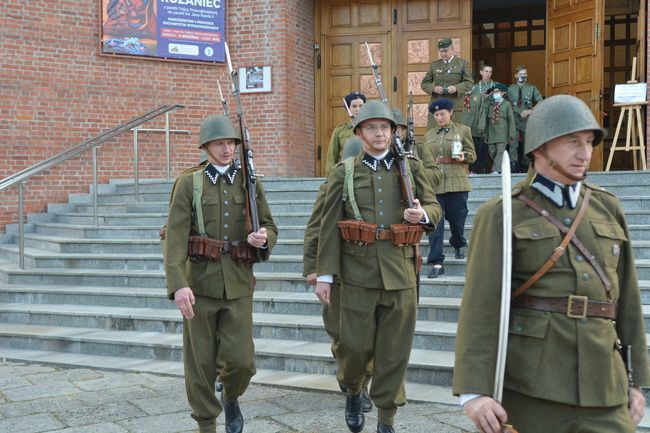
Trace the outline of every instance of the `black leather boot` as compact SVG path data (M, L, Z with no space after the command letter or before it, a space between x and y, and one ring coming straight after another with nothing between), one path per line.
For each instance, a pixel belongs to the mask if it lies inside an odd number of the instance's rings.
M373 407L373 404L371 399L369 395L367 387L363 387L362 389L361 396L361 407L363 412L366 413L371 411Z
M395 431L393 427L382 423L383 422L378 422L377 427L377 433L395 433Z
M353 433L357 433L362 431L365 423L365 417L362 411L361 404L361 393L353 396L346 396L345 418L348 429Z
M242 433L243 431L244 420L237 399L234 403L228 402L223 393L221 395L221 403L224 409L225 415L225 429L226 433Z

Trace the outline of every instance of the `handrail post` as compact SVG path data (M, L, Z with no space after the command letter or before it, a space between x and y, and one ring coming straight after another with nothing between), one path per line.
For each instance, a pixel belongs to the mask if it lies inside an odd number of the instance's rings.
M19 201L18 205L19 209L19 237L18 242L19 264L19 269L24 271L25 267L24 244L24 182L19 182Z
M92 154L93 176L93 221L95 226L99 226L98 215L98 184L97 161L97 146L92 147Z
M166 155L166 180L170 180L171 173L170 162L170 136L169 113L171 112L165 112L165 133Z
M134 145L134 187L135 201L138 202L140 201L139 188L139 170L138 163L139 165L138 158L138 127L133 129Z

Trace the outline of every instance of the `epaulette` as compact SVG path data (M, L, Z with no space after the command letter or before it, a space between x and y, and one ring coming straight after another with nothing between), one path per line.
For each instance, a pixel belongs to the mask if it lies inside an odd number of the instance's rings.
M600 192L616 197L616 195L612 192L599 185L593 184L591 182L583 181L583 186L584 186L590 189L595 192Z
M194 166L183 171L182 174L192 173L192 172L203 169L207 166L208 161L206 160Z

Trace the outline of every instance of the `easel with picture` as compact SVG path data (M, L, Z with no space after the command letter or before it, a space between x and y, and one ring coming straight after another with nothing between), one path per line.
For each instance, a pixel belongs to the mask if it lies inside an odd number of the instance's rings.
M609 171L613 160L614 152L620 150L633 151L633 162L634 170L638 170L637 151L639 151L641 160L641 170L647 170L646 157L646 149L644 140L641 108L648 104L646 97L646 83L640 83L635 79L636 75L636 70L637 58L634 57L633 62L631 79L624 85L616 85L615 102L617 101L617 93L620 89L620 103L615 103L613 107L622 107L621 113L618 121L605 171ZM618 140L622 125L625 119L627 120L626 135L626 141L624 146L618 146Z

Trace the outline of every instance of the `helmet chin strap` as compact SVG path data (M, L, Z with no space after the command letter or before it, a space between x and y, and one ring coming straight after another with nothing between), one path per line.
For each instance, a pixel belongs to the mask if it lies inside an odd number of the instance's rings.
M576 176L569 173L565 170L552 159L547 156L545 149L540 149L541 152L545 159L549 167L557 172L561 175L570 180L574 183L585 179L587 175L586 169L581 176Z

